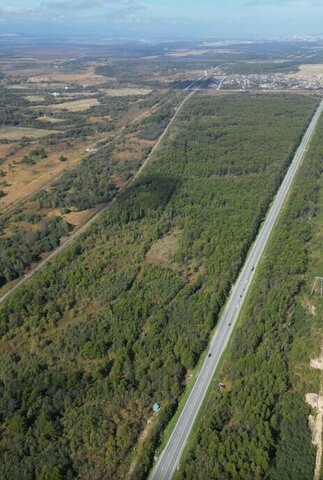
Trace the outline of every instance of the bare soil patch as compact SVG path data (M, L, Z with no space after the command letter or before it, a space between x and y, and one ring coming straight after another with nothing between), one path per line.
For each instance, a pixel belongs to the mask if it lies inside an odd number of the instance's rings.
M308 393L306 396L306 401L311 408L317 412L316 415L309 415L309 426L312 433L312 443L317 449L316 465L315 467L314 480L318 480L320 477L321 464L322 456L322 428L323 406L323 399L320 394Z
M309 64L305 65L300 66L298 71L293 73L289 74L289 77L294 78L301 78L306 79L309 81L313 81L318 82L322 87L323 83L323 64Z
M303 299L302 304L303 308L311 315L316 316L316 309L315 305L312 304L308 298L304 298L306 299Z
M299 67L299 74L303 74L307 75L310 74L319 75L323 75L323 64L304 64Z
M320 476L322 460L322 441L323 419L323 400L322 381L321 377L321 385L319 394L313 393L306 393L306 401L308 405L310 405L313 410L313 413L309 415L309 426L312 433L312 443L317 449L316 463L314 476L314 480L319 480ZM311 359L310 366L313 368L323 371L323 351L321 356L315 359Z

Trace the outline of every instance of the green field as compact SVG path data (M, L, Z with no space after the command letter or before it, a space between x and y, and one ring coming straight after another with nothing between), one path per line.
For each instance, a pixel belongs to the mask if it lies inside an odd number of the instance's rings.
M146 476L162 431L174 412L191 372L207 344L212 329L262 220L290 162L317 103L316 99L296 95L251 97L247 96L210 97L196 95L184 108L157 154L137 181L121 195L110 210L84 235L49 267L0 307L1 335L1 398L2 438L0 445L3 454L0 475L7 480L38 478L78 479L125 478L130 469L132 478L139 479ZM162 410L147 427L155 400L161 402Z
M53 134L58 133L57 131L51 130L42 129L34 128L18 127L10 126L4 126L0 128L0 140L8 140L13 141L21 139L25 137L37 139L43 137Z

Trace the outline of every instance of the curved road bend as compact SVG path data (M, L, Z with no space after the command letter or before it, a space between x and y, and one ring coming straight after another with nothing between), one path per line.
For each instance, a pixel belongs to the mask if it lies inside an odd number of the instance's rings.
M235 284L211 342L209 349L211 356L207 356L202 366L192 390L165 448L159 457L150 475L150 480L170 480L179 464L180 458L195 420L199 411L222 355L232 334L236 322L240 312L243 301L248 291L257 266L261 258L271 233L288 194L292 183L300 165L323 110L323 100L313 117L290 166L257 237L250 251L244 266Z
M120 192L106 205L99 210L89 221L73 234L69 237L67 241L58 247L33 269L21 278L10 290L0 297L0 303L2 303L10 298L13 293L21 286L31 279L34 275L34 274L40 270L60 253L66 249L71 243L83 233L106 211L111 207L122 192ZM147 165L156 151L184 105L196 92L199 89L197 88L189 92L181 103L177 108L173 116L146 159L140 168L128 184L128 186L132 184ZM189 86L189 88L200 81L200 79L198 79Z

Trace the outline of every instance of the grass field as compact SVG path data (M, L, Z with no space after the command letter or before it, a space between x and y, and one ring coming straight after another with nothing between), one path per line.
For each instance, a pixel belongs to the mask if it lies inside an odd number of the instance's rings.
M38 120L55 124L56 123L58 123L64 121L64 119L56 118L57 117L52 117L44 115L44 116L39 117Z
M27 153L27 150L18 151L16 155L5 161L2 167L6 174L6 180L9 186L4 189L7 195L0 199L0 207L6 207L32 194L67 169L71 168L77 164L85 153L86 143L80 143L69 149L63 146L60 151L49 153L47 158L39 162L35 165L28 165L21 163L8 167L13 160L19 161L20 158ZM67 160L64 162L59 161L60 154L66 156Z
M13 148L11 144L0 144L0 158L4 158L12 148Z
M57 131L41 129L33 128L16 127L10 126L6 126L4 127L0 127L0 140L11 140L13 141L18 140L24 137L28 137L36 139L57 133Z
M88 71L84 73L75 73L67 74L61 73L45 75L38 75L30 77L29 80L32 83L50 83L61 82L74 84L78 84L83 86L88 85L96 85L102 83L106 81L106 77L101 76L96 74L92 71Z
M63 110L65 109L71 112L76 112L88 110L90 107L94 106L99 105L99 101L95 98L90 98L92 99L84 99L60 103L47 106L48 110Z
M117 89L110 89L106 90L106 95L110 97L122 96L139 95L137 96L143 95L147 95L151 93L152 91L151 89L137 88L121 88Z
M42 102L46 99L42 96L38 95L28 95L25 97L28 101L33 102Z

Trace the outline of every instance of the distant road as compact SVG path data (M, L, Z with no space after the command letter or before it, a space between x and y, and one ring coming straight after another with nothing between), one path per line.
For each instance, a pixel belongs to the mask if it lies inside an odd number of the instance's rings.
M224 76L221 80L218 86L217 85L217 90L220 90L226 78L226 76Z
M17 289L28 281L41 269L63 251L77 238L82 234L106 211L111 208L111 207L122 192L119 192L109 203L103 207L85 224L78 230L69 237L67 241L58 247L53 251L32 270L20 279L10 290L0 297L0 303L2 303L10 298ZM140 168L129 183L127 187L133 183L149 162L167 133L185 103L196 93L197 89L189 92L181 103L177 108L173 116L146 159ZM189 86L188 89L199 82L200 78Z
M179 464L180 458L194 423L219 362L231 336L245 297L249 288L257 266L262 256L267 243L290 189L294 179L323 110L323 102L321 102L305 134L271 207L258 235L250 251L244 266L230 296L210 345L209 354L205 360L188 399L175 426L171 436L165 448L159 457L150 476L150 480L170 480Z

